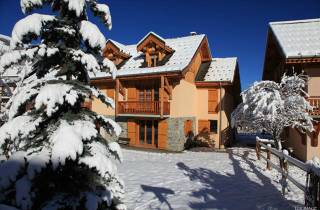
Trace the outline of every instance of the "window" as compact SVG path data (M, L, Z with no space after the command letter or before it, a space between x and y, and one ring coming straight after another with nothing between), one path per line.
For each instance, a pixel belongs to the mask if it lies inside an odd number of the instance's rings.
M139 122L138 120L139 128L139 141L140 145L148 145L157 147L158 145L158 121L152 120L140 120Z
M218 121L216 120L209 120L210 126L210 132L213 133L217 133L218 129Z
M208 91L208 113L212 114L213 113L217 113L218 97L218 93L217 89L211 89L209 90Z

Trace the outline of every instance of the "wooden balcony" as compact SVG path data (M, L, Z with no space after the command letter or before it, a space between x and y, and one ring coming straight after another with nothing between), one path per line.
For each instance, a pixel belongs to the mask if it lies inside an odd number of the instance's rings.
M117 111L119 115L146 115L157 116L161 116L161 102L159 101L119 101L117 105ZM170 102L163 102L163 116L167 116L170 115Z
M312 107L314 108L312 109L314 110L310 111L310 115L317 118L320 118L320 96L314 96L310 97L307 99Z

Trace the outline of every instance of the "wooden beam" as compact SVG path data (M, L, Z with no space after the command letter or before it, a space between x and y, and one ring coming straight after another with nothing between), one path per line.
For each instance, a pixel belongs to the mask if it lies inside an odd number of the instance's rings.
M172 97L172 88L169 83L167 78L165 76L164 78L164 82L165 86L164 87L165 91L169 94L169 98L171 101Z
M163 118L163 113L164 97L164 76L161 76L161 80L160 93L160 118Z
M125 96L126 93L124 88L122 84L118 78L119 84L119 92L124 98Z
M119 79L116 79L116 86L115 90L116 88L115 97L115 116L119 115L118 114L118 108L119 94L120 84Z

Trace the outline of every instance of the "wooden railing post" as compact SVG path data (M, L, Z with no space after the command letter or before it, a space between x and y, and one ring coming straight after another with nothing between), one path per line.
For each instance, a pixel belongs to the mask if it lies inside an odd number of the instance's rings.
M280 162L280 166L282 175L281 181L282 189L282 194L285 195L286 190L287 186L287 182L288 170L288 163L286 157L284 156L285 157L281 158ZM288 154L284 152L282 153L285 155L286 155Z
M160 117L163 118L163 113L164 97L164 76L161 76L161 80L160 93Z
M267 155L267 159L270 160L268 161L267 162L267 169L270 170L271 170L271 166L270 162L268 162L271 161L271 149L270 151L271 146L272 145L268 144Z
M258 139L256 142L256 151L257 159L260 160L261 147L260 142Z
M119 79L116 79L116 86L115 101L115 116L119 115L118 114L118 106L119 92L119 88L120 84L119 83Z

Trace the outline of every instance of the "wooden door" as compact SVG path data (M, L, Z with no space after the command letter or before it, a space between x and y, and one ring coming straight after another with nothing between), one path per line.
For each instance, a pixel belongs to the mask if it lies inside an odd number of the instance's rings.
M168 128L168 124L166 120L162 120L158 122L158 147L161 149L166 149L167 147L167 138Z
M136 127L136 122L133 120L128 120L127 125L127 133L128 137L130 140L130 145L135 145L137 140L136 135L137 137L136 130L137 130Z

